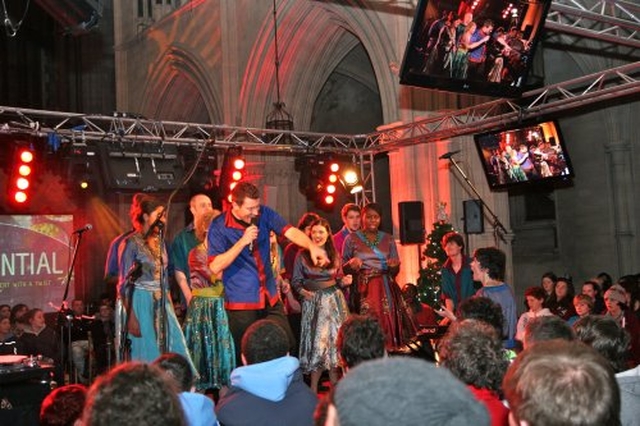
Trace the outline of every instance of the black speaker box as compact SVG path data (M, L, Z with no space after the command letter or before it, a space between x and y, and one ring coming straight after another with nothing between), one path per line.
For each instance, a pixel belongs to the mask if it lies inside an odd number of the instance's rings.
M398 204L399 214L400 240L401 244L423 244L425 237L424 209L422 201L409 201L407 202L401 202Z
M463 201L464 219L464 232L467 234L480 234L484 232L484 223L483 208L480 200L467 200Z

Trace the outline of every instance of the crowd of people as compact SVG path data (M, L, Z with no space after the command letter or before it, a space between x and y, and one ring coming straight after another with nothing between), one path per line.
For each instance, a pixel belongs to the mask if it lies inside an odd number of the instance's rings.
M135 195L130 209L133 230L118 237L110 248L105 275L117 278L118 300L115 319L109 303L102 304L96 317L87 322L81 301L73 301L70 322L78 322L70 348L72 363L84 379L86 335L99 336L118 363L103 365L89 390L81 385L88 381L59 388L42 404L41 419L70 415L89 425L124 423L187 425L254 425L471 424L488 425L527 424L634 425L640 418L640 305L638 276L625 276L614 283L606 273L584 282L577 293L572 279L545 272L539 284L525 289L525 312L518 318L518 306L512 287L505 282L506 254L496 247L481 247L468 257L462 236L452 231L444 236L441 244L448 257L441 272L442 303L435 310L419 301L413 284L401 289L395 279L401 266L393 235L380 230L382 210L377 204L343 206L343 228L333 235L328 220L307 212L295 228L274 210L261 204L257 187L241 182L232 192L231 206L222 213L204 193L193 197L189 206L194 220L167 249L161 237L165 221L165 206L151 195ZM41 310L19 306L1 306L0 353L43 355L61 365L56 329L47 329ZM422 329L431 325L449 326L443 338L425 338ZM169 292L170 273L181 290L182 297ZM405 350L418 340L425 345L424 351ZM182 322L173 306L186 305ZM278 242L287 239L292 244L282 251ZM55 402L75 398L77 403ZM326 371L329 383L321 381Z

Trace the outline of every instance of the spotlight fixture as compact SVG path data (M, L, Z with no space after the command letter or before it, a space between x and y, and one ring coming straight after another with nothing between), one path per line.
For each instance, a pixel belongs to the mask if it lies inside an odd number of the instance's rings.
M361 192L363 189L362 180L358 171L355 167L349 166L342 171L341 178L341 182L347 191L352 195Z
M222 199L226 199L231 202L230 194L233 189L244 177L246 163L242 153L242 147L230 147L226 151L222 165L219 184L220 195Z

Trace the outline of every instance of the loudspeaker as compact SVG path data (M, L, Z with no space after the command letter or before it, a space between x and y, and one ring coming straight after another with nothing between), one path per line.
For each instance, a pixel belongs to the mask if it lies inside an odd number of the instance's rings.
M401 244L424 244L425 233L424 212L423 203L419 201L410 201L408 202L401 202L398 204L399 214L400 240Z
M480 234L484 232L484 223L483 208L480 200L463 200L464 220L464 232L467 234Z

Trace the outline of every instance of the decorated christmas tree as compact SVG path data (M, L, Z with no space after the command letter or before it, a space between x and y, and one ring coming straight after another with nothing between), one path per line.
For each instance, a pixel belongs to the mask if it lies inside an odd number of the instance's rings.
M437 220L433 225L432 231L428 234L426 247L422 253L426 259L426 266L421 269L418 284L418 292L420 300L435 309L439 309L441 297L441 269L447 258L447 256L441 245L442 238L445 234L454 230L445 211L446 203L440 202L437 207Z

